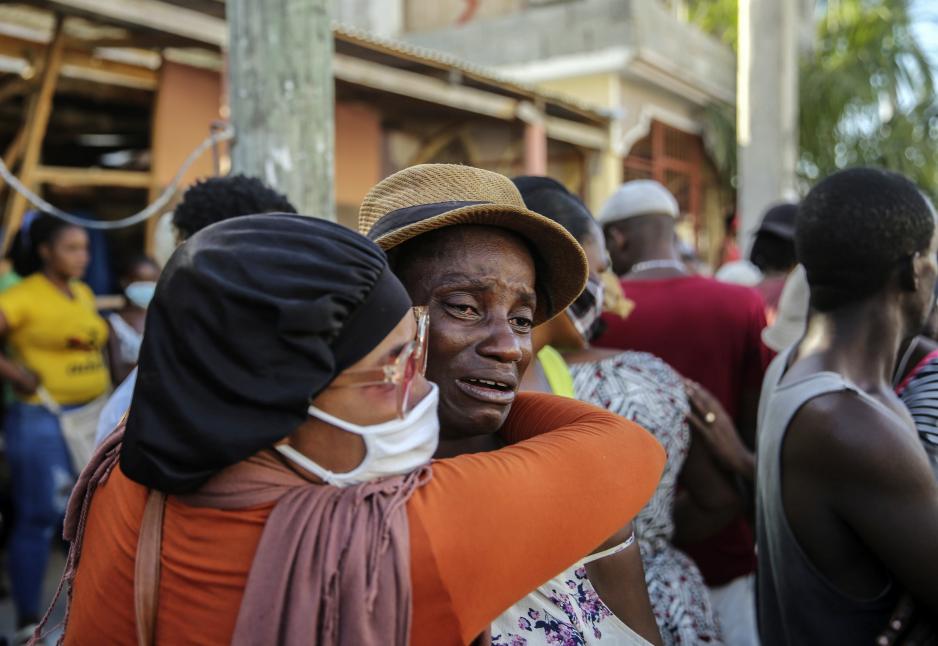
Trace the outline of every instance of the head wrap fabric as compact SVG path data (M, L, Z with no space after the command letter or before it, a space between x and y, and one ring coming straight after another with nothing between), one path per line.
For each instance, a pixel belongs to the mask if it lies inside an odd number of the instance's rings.
M148 312L136 386L121 454L121 469L132 480L167 493L191 492L217 471L240 461L294 432L306 419L309 400L327 387L337 374L369 353L400 321L412 304L405 290L389 270L384 252L365 238L332 222L297 215L270 214L229 219L202 230L179 248L165 268Z

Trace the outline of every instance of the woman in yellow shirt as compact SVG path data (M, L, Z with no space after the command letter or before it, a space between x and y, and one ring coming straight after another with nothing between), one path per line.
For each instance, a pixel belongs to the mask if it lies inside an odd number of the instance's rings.
M107 340L107 324L97 313L91 289L79 280L89 263L88 236L84 230L42 213L20 235L19 245L14 254L14 268L25 280L0 295L0 333L6 340L10 357L0 356L0 377L11 381L18 400L9 408L4 425L7 455L11 470L14 520L9 546L9 572L20 632L27 636L38 617L41 592L52 537L61 519L76 474L56 415L41 404L36 390L41 386L64 411L87 403L106 393L111 383L102 350Z

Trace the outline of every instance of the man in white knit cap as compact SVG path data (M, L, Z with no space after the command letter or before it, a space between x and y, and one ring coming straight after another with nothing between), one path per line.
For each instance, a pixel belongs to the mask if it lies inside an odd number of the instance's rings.
M754 289L689 274L675 247L675 226L681 214L677 200L663 185L649 179L625 182L602 208L599 215L613 267L628 298L636 303L634 310L627 318L605 313L607 328L596 344L624 350L644 351L659 356L687 378L697 382L712 393L732 417L745 443L753 450L756 413L763 374L769 358L760 336L766 324L763 300ZM726 645L758 644L754 600L754 577L755 563L753 531L746 521L744 503L732 480L737 475L711 468L716 459L700 441L693 441L684 469L703 469L717 473L707 490L683 490L675 502L676 543L693 557L711 588L713 605L721 621ZM717 418L711 412L704 417L711 423Z

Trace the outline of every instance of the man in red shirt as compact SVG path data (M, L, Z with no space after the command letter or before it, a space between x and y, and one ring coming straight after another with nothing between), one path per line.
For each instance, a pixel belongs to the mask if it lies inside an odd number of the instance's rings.
M635 303L634 311L626 319L610 314L603 315L607 328L596 344L626 350L644 351L659 356L686 377L701 384L713 394L732 417L745 443L753 449L756 414L763 375L769 358L760 336L766 324L763 300L755 290L689 274L675 250L675 224L680 214L677 202L662 184L648 180L637 180L623 184L602 209L598 217L603 226L613 267L628 298ZM758 644L753 593L755 561L752 530L743 516L747 506L741 496L735 505L710 505L706 492L684 490L675 505L676 542L682 545L698 564L711 589L714 607L720 616L727 644ZM684 470L692 469L702 460L715 460L701 441L693 441Z

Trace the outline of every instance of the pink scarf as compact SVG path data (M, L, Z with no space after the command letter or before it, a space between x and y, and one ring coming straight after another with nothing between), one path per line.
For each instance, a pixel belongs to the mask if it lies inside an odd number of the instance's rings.
M232 640L234 646L265 644L341 646L408 645L410 632L411 596L409 530L405 504L416 489L429 481L432 472L428 465L410 474L345 488L310 483L289 469L271 451L264 451L219 473L196 492L179 498L188 505L221 509L241 509L277 501L265 525L248 577ZM123 428L111 435L83 471L69 501L64 536L72 542L64 574L55 599L66 585L71 596L74 576L78 566L86 518L95 488L104 483L118 460ZM48 619L48 612L37 630L37 637Z

